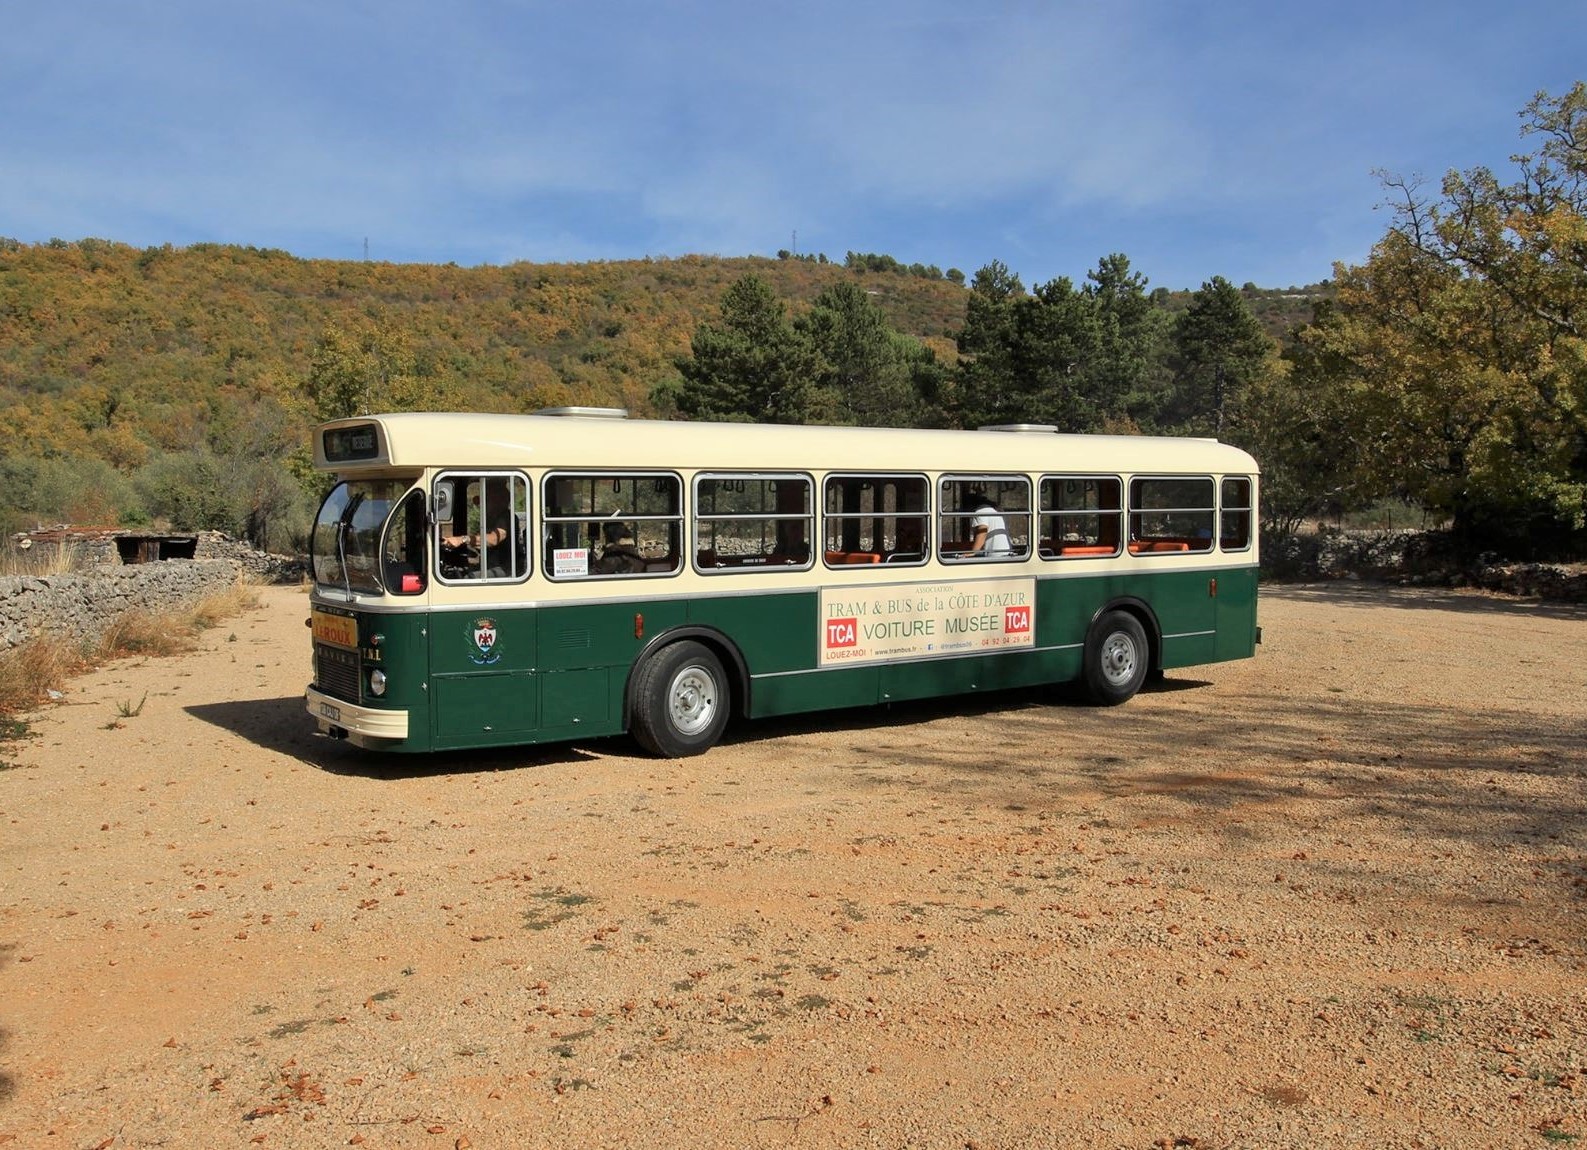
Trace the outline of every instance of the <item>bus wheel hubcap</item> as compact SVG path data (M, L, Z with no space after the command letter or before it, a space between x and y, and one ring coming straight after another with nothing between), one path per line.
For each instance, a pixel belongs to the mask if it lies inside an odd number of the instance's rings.
M670 697L670 717L676 729L685 734L696 734L710 725L716 706L716 686L710 675L696 667L689 667L680 672L673 681Z
M1133 677L1136 664L1136 654L1135 645L1126 634L1116 633L1107 637L1102 649L1102 672L1109 682L1118 685L1126 683Z

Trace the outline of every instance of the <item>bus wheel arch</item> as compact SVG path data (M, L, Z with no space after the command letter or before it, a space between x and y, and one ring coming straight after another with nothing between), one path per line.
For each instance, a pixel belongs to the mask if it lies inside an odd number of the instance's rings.
M717 743L742 696L742 663L735 649L705 632L672 635L652 646L636 664L628 684L626 706L627 728L638 743L651 753L668 759L702 754Z
M1131 699L1161 665L1161 642L1155 619L1145 604L1129 600L1111 602L1094 616L1085 638L1081 682L1087 697L1096 705L1115 706Z

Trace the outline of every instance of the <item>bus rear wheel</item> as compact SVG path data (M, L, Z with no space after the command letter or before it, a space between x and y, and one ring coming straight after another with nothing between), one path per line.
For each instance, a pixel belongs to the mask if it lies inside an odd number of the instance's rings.
M1144 683L1150 669L1150 650L1145 630L1139 620L1129 612L1116 610L1105 613L1093 625L1087 635L1084 657L1084 683L1088 697L1096 704L1110 706L1121 704L1133 697Z
M633 686L632 734L642 747L656 755L669 758L685 757L703 753L719 740L728 719L730 694L721 660L706 647L693 641L682 641L666 647L644 663L638 671Z

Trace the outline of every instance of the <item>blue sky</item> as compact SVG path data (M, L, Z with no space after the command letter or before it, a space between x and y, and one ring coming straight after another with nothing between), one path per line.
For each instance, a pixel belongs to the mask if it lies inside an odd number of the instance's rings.
M1587 76L1587 3L1577 0L1477 4L1462 0L1321 4L1120 0L1090 4L1009 0L596 0L421 3L408 0L124 0L11 2L0 42L0 234L28 242L96 236L141 246L209 241L271 247L314 258L369 258L471 265L655 257L861 251L967 272L999 259L1031 286L1061 275L1079 280L1108 252L1123 252L1153 286L1194 287L1214 275L1275 288L1326 278L1334 261L1360 262L1388 223L1374 169L1429 176L1485 164L1509 176L1508 156L1524 148L1517 113L1539 89L1558 94Z

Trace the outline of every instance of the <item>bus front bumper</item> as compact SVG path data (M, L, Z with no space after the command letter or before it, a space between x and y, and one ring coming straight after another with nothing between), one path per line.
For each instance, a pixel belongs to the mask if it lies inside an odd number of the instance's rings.
M323 693L310 686L306 690L306 710L316 719L320 732L339 738L345 738L356 745L371 749L388 747L407 740L409 727L407 710L374 709L347 702Z

